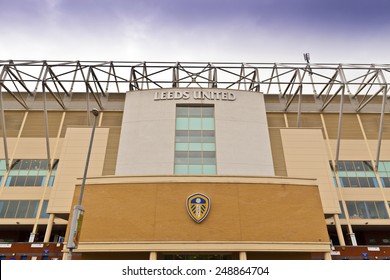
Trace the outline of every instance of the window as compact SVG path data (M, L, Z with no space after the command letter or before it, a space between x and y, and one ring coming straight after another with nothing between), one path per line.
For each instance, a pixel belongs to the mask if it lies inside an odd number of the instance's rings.
M337 166L337 170L340 181L341 186L345 188L347 187L356 188L375 188L379 187L379 185L372 167L370 161L338 161ZM335 178L335 174L331 163L330 161L331 168L333 172L334 180ZM338 187L335 179L335 186Z
M176 122L175 157L175 174L216 174L216 153L215 136L214 113L214 107L211 105L178 105L176 108Z
M382 184L382 186L386 188L390 188L390 161L380 161L378 165L378 174L380 177Z
M0 185L1 185L3 178L6 172L6 161L4 160L0 160Z
M48 160L44 159L17 159L13 161L5 186L10 187L25 187L44 186L46 182L46 179L49 174L48 165ZM48 184L49 187L53 186L55 176L58 163L58 159L54 160L54 161Z
M39 200L0 200L0 218L34 218L36 217L39 205ZM48 202L46 199L43 203L40 218L47 218L50 216L46 212Z
M385 205L383 201L346 201L349 217L352 219L388 219L389 217L385 207Z

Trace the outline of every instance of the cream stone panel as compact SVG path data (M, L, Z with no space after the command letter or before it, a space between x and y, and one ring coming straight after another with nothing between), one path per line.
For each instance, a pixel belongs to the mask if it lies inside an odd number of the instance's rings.
M1 195L1 199L8 200L40 200L44 192L44 188L42 187L5 187ZM48 188L45 193L44 199L48 199L50 198L51 188Z
M363 201L361 200L368 201L383 201L383 197L381 192L380 189L376 188L343 188L342 190L343 194L343 198L347 201Z
M386 200L390 203L390 189L388 188L387 188L383 190Z
M8 151L8 155L10 158L16 146L17 140L17 138L7 138L7 145ZM0 156L3 160L5 156L4 148L4 144L2 136L0 139L0 146L1 144L0 151Z
M175 136L176 104L214 104L215 116L217 175L274 176L274 171L263 94L256 92L248 92L229 90L209 89L216 92L228 92L236 96L236 100L203 100L193 99L193 93L199 89L178 88L174 89L136 91L127 93L121 131L115 175L172 175L174 171ZM155 96L163 92L177 92L175 91L188 92L190 99L166 100L154 100Z
M334 185L331 171L329 165L329 160L325 144L322 133L320 129L281 129L282 142L288 177L316 178L319 188L323 208L325 213L329 214L334 213L340 213L340 209L336 190Z
M381 144L380 155L380 160L383 160L390 161L390 140L382 140ZM377 153L378 142L377 140L368 140L368 143L372 154L374 158L375 161Z
M45 159L47 158L47 154L46 139L44 138L20 138L17 144L17 146L14 155L14 159ZM50 151L54 151L56 144L57 139L55 138L51 138L49 139L50 147Z
M340 149L339 160L370 160L370 155L366 144L364 140L354 140L342 139L340 142ZM332 150L332 154L335 156L336 155L337 141L338 140L329 140L330 145Z
M56 176L49 203L47 213L69 213L74 193L74 190L77 179L83 176L92 129L90 128L68 128L64 139L61 144L60 155L60 159L57 170ZM93 144L88 172L87 176L101 176L103 168L109 130L108 128L96 128Z

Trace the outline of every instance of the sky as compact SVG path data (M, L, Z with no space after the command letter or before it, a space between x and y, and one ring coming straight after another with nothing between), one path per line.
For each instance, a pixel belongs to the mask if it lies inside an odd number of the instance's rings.
M304 62L303 53L310 53L311 63L372 63L385 64L390 63L390 0L208 0L0 0L0 60L14 59L59 60L167 61L235 62L259 63L266 62Z

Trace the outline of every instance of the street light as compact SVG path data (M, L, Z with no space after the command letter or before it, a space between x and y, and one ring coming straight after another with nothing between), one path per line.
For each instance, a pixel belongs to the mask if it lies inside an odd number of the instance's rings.
M85 185L86 178L89 164L90 158L94 137L96 125L99 112L96 108L92 108L91 112L94 116L94 122L91 135L89 147L87 155L86 163L79 196L78 203L74 207L69 234L66 248L69 250L67 259L70 260L72 259L72 255L73 249L77 249L81 229L84 212L84 208L82 206L82 201L84 193Z

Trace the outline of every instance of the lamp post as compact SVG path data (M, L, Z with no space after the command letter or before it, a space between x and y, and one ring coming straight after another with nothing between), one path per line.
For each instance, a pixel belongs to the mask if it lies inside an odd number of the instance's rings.
M67 259L70 260L72 259L72 255L73 249L77 249L79 238L84 213L84 209L82 206L82 201L84 193L85 185L86 178L89 164L90 158L94 137L97 120L99 112L96 108L92 108L91 112L94 116L94 121L88 150L84 172L78 202L74 207L73 212L69 233L67 245L68 253Z

